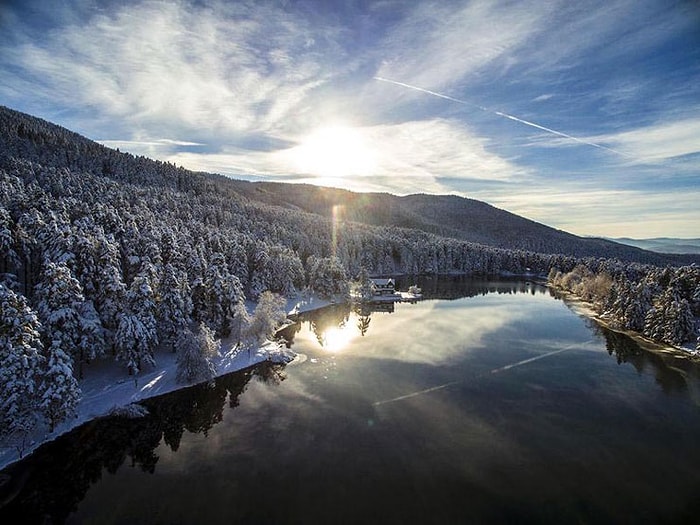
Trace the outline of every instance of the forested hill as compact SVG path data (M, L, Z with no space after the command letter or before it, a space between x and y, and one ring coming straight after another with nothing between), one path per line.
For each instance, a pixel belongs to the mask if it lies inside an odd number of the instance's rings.
M6 167L10 159L23 159L56 168L67 168L74 172L84 172L142 186L159 187L199 194L209 192L236 200L243 196L248 200L330 218L335 205L342 205L341 217L345 220L374 226L412 229L444 237L506 249L523 250L547 254L561 254L577 257L600 257L662 265L670 264L679 265L700 261L697 255L660 254L598 238L583 238L527 219L476 200L450 195L420 195L398 196L385 193L361 193L309 185L234 180L219 175L193 172L171 164L123 153L106 147L52 123L0 106L0 162Z
M653 254L645 250L604 239L581 237L556 229L497 208L484 202L452 195L433 195L421 194L398 196L385 193L358 193L340 189L320 187L306 184L292 184L269 182L251 182L235 180L230 183L240 193L252 199L330 217L335 204L342 203L343 208L340 212L345 220L379 226L396 226L418 230L446 237L508 249L528 250L543 253L559 253L581 257L603 257L658 264L686 264L700 260L699 256L687 255Z

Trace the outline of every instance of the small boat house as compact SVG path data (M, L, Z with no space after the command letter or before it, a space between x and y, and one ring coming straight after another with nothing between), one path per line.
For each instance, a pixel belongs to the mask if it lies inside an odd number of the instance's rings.
M393 278L383 279L375 278L371 279L374 296L379 296L392 295L396 294L395 286L395 282Z

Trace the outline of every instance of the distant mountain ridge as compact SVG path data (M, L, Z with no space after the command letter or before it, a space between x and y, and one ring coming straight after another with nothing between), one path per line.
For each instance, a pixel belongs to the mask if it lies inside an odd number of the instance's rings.
M271 182L250 182L207 173L193 172L166 162L157 161L113 150L57 125L35 117L0 106L0 164L10 165L12 158L25 158L50 166L88 172L113 179L118 171L118 181L154 187L165 187L183 191L212 191L232 199L247 199L278 207L300 211L328 218L333 217L333 206L340 205L340 219L373 226L406 228L455 239L506 249L523 250L547 254L562 254L580 257L600 257L654 264L687 264L700 261L700 257L693 255L661 254L603 239L580 237L536 222L497 208L483 202L453 195L431 195L421 194L398 196L386 193L360 193L312 185Z

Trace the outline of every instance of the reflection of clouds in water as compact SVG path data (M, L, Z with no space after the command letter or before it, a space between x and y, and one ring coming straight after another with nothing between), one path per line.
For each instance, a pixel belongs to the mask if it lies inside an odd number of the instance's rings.
M508 304L479 304L473 300L455 301L460 306L455 308L439 308L440 302L427 302L406 306L394 315L381 317L381 326L373 326L366 341L355 341L351 348L353 355L436 365L449 361L458 355L480 346L484 337L525 316L526 312L514 308ZM377 338L388 340L378 342Z

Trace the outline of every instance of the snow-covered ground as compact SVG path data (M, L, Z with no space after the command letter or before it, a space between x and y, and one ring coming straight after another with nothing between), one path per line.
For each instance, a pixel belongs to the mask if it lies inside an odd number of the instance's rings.
M77 417L61 424L50 434L38 433L33 437L33 441L24 451L25 457L42 444L51 440L92 419L109 414L111 411L145 399L167 393L190 385L183 385L176 382L176 353L162 352L156 354L157 365L155 369L147 370L135 377L127 375L124 369L108 359L97 361L85 368L85 378L80 382L82 398L79 404ZM257 349L236 348L233 341L223 340L220 355L216 363L218 376L237 371L267 360L284 363L291 361L296 354L278 343L269 342ZM19 456L15 447L0 443L0 469L18 460Z

